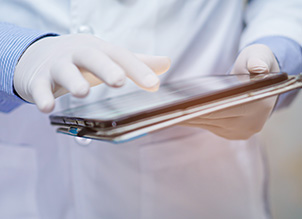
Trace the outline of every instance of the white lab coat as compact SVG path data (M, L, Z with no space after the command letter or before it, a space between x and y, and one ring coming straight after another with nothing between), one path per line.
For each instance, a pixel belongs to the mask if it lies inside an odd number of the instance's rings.
M55 128L50 126L48 116L41 113L33 105L25 104L8 114L0 113L0 218L61 219L128 218L154 219L158 218L169 219L196 218L215 219L226 218L239 219L266 218L266 208L264 195L265 167L259 145L254 138L248 141L229 141L214 135L205 130L178 126L154 133L124 144L114 144L98 141L87 142L68 136L55 133ZM25 27L56 32L61 34L83 32L93 33L103 39L127 48L135 52L170 56L173 63L170 71L161 77L163 81L171 81L196 76L228 71L236 56L243 26L242 19L245 1L201 0L154 0L150 1L134 0L58 0L48 1L37 0L17 1L1 1L0 20L10 22ZM89 97L85 101L67 96L58 99L56 110L135 90L135 85L129 81L122 89L114 89L101 85L93 89ZM269 29L256 34L250 34L240 39L243 46L259 37L269 35ZM258 11L260 6L255 3L250 11ZM293 32L290 37L295 38Z

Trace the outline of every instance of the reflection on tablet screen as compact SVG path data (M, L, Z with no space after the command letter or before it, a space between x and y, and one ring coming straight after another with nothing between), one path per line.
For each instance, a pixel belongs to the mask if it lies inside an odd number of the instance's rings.
M102 100L88 105L66 110L60 113L63 116L73 117L90 118L101 120L108 120L120 117L121 116L125 117L125 116L144 111L151 108L157 108L171 104L198 97L224 89L245 83L250 81L251 79L249 74L244 74L240 75L229 75L213 76L194 78L190 80L168 84L162 84L157 92L149 92L142 90L116 97Z

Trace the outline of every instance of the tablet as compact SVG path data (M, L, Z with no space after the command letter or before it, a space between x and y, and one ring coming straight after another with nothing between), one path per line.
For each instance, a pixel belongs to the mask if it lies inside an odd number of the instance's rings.
M245 102L241 100L234 103L234 99L245 99L249 101L255 100L255 92L264 91L288 83L293 80L288 77L286 73L253 74L217 75L193 78L185 80L161 85L158 91L154 92L149 92L142 90L119 96L98 101L94 103L70 109L50 115L50 120L52 125L60 126L58 132L76 136L85 137L102 140L120 142L135 138L144 134L164 128L209 112L229 107L238 104ZM229 103L232 99L232 104Z

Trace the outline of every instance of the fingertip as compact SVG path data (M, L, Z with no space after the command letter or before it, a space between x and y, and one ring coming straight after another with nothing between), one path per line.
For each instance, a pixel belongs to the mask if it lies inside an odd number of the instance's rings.
M149 92L155 92L159 90L160 84L159 82L158 84L153 87L149 88L147 88L143 87L143 89Z
M264 73L268 73L269 71L269 67L267 63L266 63L262 60L258 58L250 58L247 63L247 68L250 73L257 73L255 74Z
M83 83L75 87L74 88L71 92L72 95L79 98L83 98L87 96L89 93L90 87L88 81L87 83Z
M152 74L148 74L147 77L146 75L142 82L143 86L149 90L149 89L153 90L154 88L158 87L160 82L158 77L156 75Z
M165 56L155 56L155 59L152 64L152 62L147 64L157 75L160 75L167 72L170 69L171 65L171 59L169 57Z
M160 84L159 82L157 85L147 91L154 92L155 92L159 90Z
M46 80L39 80L32 84L32 91L31 89L32 97L31 102L35 103L40 111L44 113L49 113L53 110L55 105L55 100L52 91L50 82Z
M122 71L116 71L114 74L113 72L107 80L106 78L106 82L109 86L114 87L120 87L124 85L126 80L126 76L124 72Z
M40 111L44 113L49 113L53 111L55 105L54 101L43 101L39 103L36 103L37 106Z
M124 76L123 78L119 78L115 80L115 81L111 83L111 86L116 87L120 87L124 85L125 83L125 79L126 79Z
M135 54L137 58L149 67L152 71L158 75L162 74L168 71L171 65L171 60L169 57L165 56L159 56L140 54Z
M164 56L162 57L163 61L162 72L159 73L164 73L168 71L170 69L171 65L172 62L170 58L166 56Z

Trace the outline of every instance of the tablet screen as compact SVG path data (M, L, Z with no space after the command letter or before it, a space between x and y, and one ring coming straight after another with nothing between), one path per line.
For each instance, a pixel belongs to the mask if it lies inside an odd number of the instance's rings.
M116 97L106 99L90 104L66 110L62 112L52 115L52 117L58 116L61 117L68 117L88 119L92 119L100 121L110 121L121 118L126 118L132 115L168 106L209 95L224 90L254 81L261 80L264 78L276 76L276 74L269 74L252 76L248 74L242 74L238 75L224 75L210 76L188 79L190 80L176 82L168 84L162 84L157 92L150 92L142 90Z

